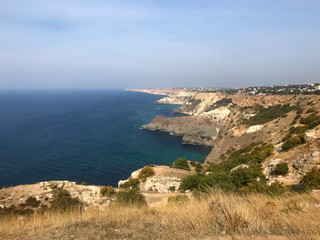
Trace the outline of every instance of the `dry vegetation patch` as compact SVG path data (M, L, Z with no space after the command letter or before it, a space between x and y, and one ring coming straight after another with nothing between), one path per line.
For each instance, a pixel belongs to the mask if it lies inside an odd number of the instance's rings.
M197 199L193 198L181 204L167 204L151 207L120 206L112 205L104 210L92 209L85 211L74 211L68 214L60 213L47 213L24 218L20 217L14 217L0 218L0 239L211 239L229 239L228 236L240 236L245 239L249 236L260 236L260 240L265 236L287 236L283 238L272 237L269 239L317 239L320 233L319 219L320 213L320 193L304 194L292 194L277 198L260 194L254 195L242 196L235 194L226 194L219 192L215 192Z

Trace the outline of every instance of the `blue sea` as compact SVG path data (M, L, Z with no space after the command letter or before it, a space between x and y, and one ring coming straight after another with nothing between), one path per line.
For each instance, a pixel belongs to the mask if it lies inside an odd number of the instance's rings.
M164 96L120 90L31 90L17 91L1 90L0 95L0 188L22 184L29 184L49 180L67 180L79 182L85 181L89 184L116 186L119 180L128 178L131 172L151 163L161 165L167 165L180 157L203 162L210 151L209 147L205 147L181 144L181 137L171 135L167 133L147 131L140 128L143 124L147 124L157 115L169 117L180 116L176 114L172 114L172 110L179 107L178 105L155 105L154 102Z

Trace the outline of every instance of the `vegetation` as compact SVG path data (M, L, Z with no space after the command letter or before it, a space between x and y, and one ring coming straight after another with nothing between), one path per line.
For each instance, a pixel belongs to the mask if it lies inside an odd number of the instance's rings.
M118 194L116 202L121 205L134 205L141 206L146 205L146 201L144 196L136 189L132 188L134 189L128 189L118 192Z
M238 150L231 149L227 151L226 161L219 164L210 163L205 171L212 172L207 175L199 174L190 175L184 178L180 186L181 191L191 190L194 191L207 192L210 188L219 189L226 192L235 191L242 193L260 192L269 193L273 190L267 187L265 177L262 172L261 163L263 161L273 153L273 145L260 142L251 144L248 146ZM246 164L242 167L234 168L242 164Z
M206 112L214 110L214 109L227 106L231 103L232 103L232 99L230 98L224 98L216 102L212 105L207 107L206 111L205 109Z
M155 174L153 169L149 166L147 166L143 168L140 172L138 176L138 178L142 180L144 182L145 182L147 178L154 175Z
M308 191L314 189L320 189L320 169L313 169L305 175L302 179L301 182L302 188L306 191Z
M289 170L288 165L288 164L284 162L282 163L276 164L274 171L274 174L277 175L287 175Z
M187 158L178 158L177 161L176 159L172 165L172 168L181 169L190 171L190 168L187 160L185 159Z
M197 173L201 173L203 169L203 167L201 163L197 162L195 166L195 169Z
M255 106L254 109L256 113L256 115L248 119L243 119L243 123L250 126L250 125L254 125L263 124L271 121L277 118L281 117L291 111L298 108L295 106L291 106L288 104L282 105L278 104L280 105L270 106L267 108L262 107L264 106L259 105Z
M88 185L88 183L84 181L79 184L81 185L86 185L84 186Z
M194 161L190 161L190 165L194 167L196 166L196 162Z
M218 238L225 239L305 239L319 239L320 231L319 219L320 211L318 204L320 200L319 194L312 193L308 194L292 194L276 197L259 194L253 194L246 196L231 193L211 192L202 199L191 199L182 206L178 204L164 204L148 207L114 205L105 211L100 211L96 209L89 209L85 211L74 211L67 214L59 213L49 213L45 215L35 215L31 217L21 218L0 219L0 239L50 239L54 238L67 239L71 238L76 239L203 239L214 239Z
M140 182L139 179L132 178L128 178L130 179L126 182L120 185L120 188L128 189L126 188L138 189L139 187Z
M78 209L81 207L81 203L79 199L77 198L72 198L67 190L66 190L62 188L57 188L53 190L53 200L51 201L51 205L50 209L54 211L59 212L71 211L77 209Z
M169 197L168 199L168 203L182 204L188 202L189 200L189 198L184 194L180 194L178 195Z
M31 196L27 198L25 202L26 203L22 203L18 205L23 208L29 207L34 208L38 208L40 205L41 203L42 202L38 200L34 197Z
M100 193L102 196L106 196L110 197L116 193L115 189L111 186L109 185L105 187L101 187L100 189Z

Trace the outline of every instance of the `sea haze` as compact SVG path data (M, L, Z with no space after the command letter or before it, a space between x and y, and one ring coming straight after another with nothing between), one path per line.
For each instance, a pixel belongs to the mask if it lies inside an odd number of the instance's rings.
M128 178L131 172L150 163L167 165L179 157L203 162L211 148L181 144L181 137L173 136L167 133L145 131L140 129L141 125L150 122L154 116L159 115L170 117L179 115L172 114L172 110L178 105L155 105L154 102L163 96L119 90L67 90L6 91L2 90L0 94L0 187L34 183L47 180L67 180L79 182L85 181L89 184L104 185L110 184L116 186L119 180Z

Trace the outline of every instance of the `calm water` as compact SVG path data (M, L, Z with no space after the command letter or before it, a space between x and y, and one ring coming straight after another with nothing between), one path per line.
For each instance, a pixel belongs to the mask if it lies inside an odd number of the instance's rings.
M31 183L47 180L67 180L80 182L85 181L91 184L107 185L108 184L117 185L118 180L128 178L131 172L149 163L160 164L168 164L179 157L185 157L192 160L203 161L211 149L205 147L186 145L181 144L181 137L172 136L167 133L153 132L141 130L140 126L150 122L155 115L176 116L171 111L179 106L152 104L162 96L118 90L64 91L38 91L0 91L0 187Z

